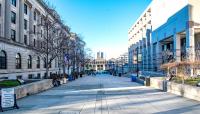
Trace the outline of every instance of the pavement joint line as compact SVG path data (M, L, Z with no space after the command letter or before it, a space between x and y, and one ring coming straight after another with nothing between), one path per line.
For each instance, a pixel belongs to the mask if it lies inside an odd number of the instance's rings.
M62 114L62 111L59 111L58 114Z
M85 106L86 103L84 103L84 104L79 112L79 114L81 114L81 112Z
M109 107L107 101L107 96L105 96L106 103L108 114L109 114Z

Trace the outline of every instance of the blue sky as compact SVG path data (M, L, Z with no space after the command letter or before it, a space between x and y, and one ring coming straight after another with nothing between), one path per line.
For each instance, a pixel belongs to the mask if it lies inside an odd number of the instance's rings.
M88 48L92 49L95 54L98 51L102 51L106 53L106 58L108 59L113 57L117 57L121 54L128 51L128 30L131 26L145 9L149 4L152 0L47 0L51 2L56 8L56 9L61 16L65 23L69 26L70 26L72 32L75 32L81 35L86 42Z

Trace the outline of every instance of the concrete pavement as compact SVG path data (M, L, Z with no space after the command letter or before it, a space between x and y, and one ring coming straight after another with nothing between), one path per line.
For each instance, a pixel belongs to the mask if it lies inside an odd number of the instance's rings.
M18 104L20 109L11 110L1 113L4 114L181 114L200 114L200 102L188 99L174 95L174 94L162 92L158 90L152 88L146 87L136 83L130 82L130 78L120 77L115 77L108 75L99 75L95 76L87 76L66 84L35 95L34 95L18 100Z

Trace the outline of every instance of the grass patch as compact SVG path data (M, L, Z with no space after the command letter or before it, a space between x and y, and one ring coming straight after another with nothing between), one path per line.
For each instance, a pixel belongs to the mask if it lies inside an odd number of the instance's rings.
M14 87L20 85L20 82L16 80L3 80L5 81L0 81L0 87Z

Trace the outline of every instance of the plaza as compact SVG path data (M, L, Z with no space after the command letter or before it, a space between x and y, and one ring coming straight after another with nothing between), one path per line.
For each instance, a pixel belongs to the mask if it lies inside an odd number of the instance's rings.
M185 98L169 93L164 92L148 87L130 81L130 78L124 77L118 77L105 74L94 76L87 76L68 83L59 87L53 88L44 92L26 97L18 100L17 102L20 108L21 109L9 110L1 113L3 114L181 114L198 114L200 111L200 102L196 101Z

